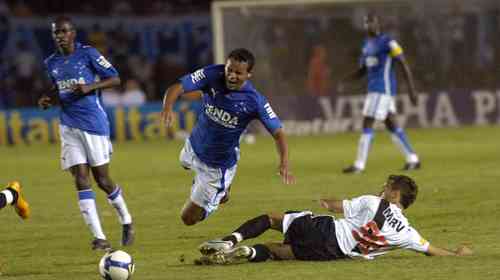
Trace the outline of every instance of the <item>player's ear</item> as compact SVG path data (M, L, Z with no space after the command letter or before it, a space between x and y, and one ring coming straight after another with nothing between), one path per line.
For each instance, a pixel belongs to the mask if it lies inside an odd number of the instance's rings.
M248 72L247 77L250 78L252 77L252 72Z

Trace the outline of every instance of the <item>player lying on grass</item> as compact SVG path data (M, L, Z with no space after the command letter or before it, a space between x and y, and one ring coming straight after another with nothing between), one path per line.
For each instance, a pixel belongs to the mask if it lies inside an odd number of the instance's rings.
M13 206L17 213L22 219L26 219L30 217L30 213L31 213L29 205L22 195L21 190L21 186L19 182L15 181L9 183L4 190L0 191L0 209L2 209L9 204Z
M275 260L291 260L322 261L361 257L368 259L384 254L391 250L401 248L423 253L429 256L460 256L472 254L472 250L465 246L460 247L454 251L440 248L432 245L419 234L409 223L402 211L407 208L415 201L418 190L417 186L411 178L403 175L390 175L380 196L366 195L349 200L321 199L319 205L335 213L342 213L345 218L339 219L326 215L315 215L308 211L300 212L287 212L283 214L270 214L257 217L246 222L231 234L219 240L207 241L200 246L201 258L195 262L199 264L229 264L243 261L260 262L270 259ZM252 246L234 246L244 240L257 237L270 228L282 232L284 236L284 241L259 244Z

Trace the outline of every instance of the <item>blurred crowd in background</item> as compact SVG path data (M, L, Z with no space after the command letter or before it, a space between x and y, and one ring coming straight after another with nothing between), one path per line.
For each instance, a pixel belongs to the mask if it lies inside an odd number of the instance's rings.
M136 0L106 1L89 0L81 2L58 0L44 1L0 0L0 109L34 106L38 97L47 87L42 60L54 51L49 22L62 13L74 18L78 31L78 40L96 47L110 60L120 73L123 82L121 88L107 92L104 100L107 105L139 105L145 102L160 100L166 87L187 72L213 62L210 1L181 0L163 1L140 1ZM346 5L333 10L319 9L278 9L264 13L259 10L241 9L225 18L226 37L231 37L225 50L243 46L251 49L257 56L254 80L265 95L309 94L315 96L362 93L353 89L340 92L336 85L339 79L356 68L363 38L362 14L368 12L365 6ZM500 1L488 0L456 1L451 0L431 1L424 0L412 3L410 7L403 5L386 6L382 9L375 9L381 16L386 31L400 42L413 69L418 90L430 92L445 90L500 89L498 74L500 56Z

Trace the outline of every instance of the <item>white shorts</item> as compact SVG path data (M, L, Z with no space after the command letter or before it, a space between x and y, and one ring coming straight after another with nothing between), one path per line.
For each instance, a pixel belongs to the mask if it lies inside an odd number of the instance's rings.
M377 120L385 120L390 112L391 113L396 114L396 108L395 101L394 97L389 94L385 94L373 92L367 94L365 99L363 111L363 117L371 117Z
M80 164L88 164L93 167L103 165L110 162L112 151L112 145L109 136L95 135L76 128L60 125L61 151L61 169L66 170L73 166Z
M225 195L232 182L237 170L237 164L228 169L210 167L201 161L194 152L189 139L186 139L185 144L180 154L180 159L181 165L185 168L191 169L195 174L191 191L190 200L197 205L203 208L206 212L205 217L207 217L218 208L221 200Z

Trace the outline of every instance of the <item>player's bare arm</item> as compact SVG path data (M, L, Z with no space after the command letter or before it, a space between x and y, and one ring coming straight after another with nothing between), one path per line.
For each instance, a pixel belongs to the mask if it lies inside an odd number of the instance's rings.
M48 93L45 93L40 96L37 103L40 109L45 110L52 106L54 102L53 98L50 97L56 94L57 94L57 88L53 85L48 91Z
M112 77L110 78L104 79L98 82L90 84L78 84L74 85L72 89L74 93L84 95L95 90L100 89L110 88L113 87L118 86L122 83L119 77Z
M441 248L435 246L429 245L428 251L426 253L427 256L465 256L472 255L473 253L472 249L464 245L459 246L456 250L452 251L447 249Z
M417 102L417 96L414 83L413 75L411 70L404 56L400 55L396 60L402 66L404 75L409 88L409 94L410 100L412 104L416 104Z
M291 173L289 169L289 152L285 134L283 128L278 128L273 134L273 138L274 138L279 155L280 158L279 173L283 180L283 183L287 184L291 184L295 183L295 178Z
M319 202L320 206L330 211L331 212L342 214L343 214L343 204L342 200L334 199L320 199Z
M164 124L168 127L173 123L174 119L173 106L178 98L184 91L183 87L181 83L175 83L167 89L164 95L163 102L163 108L161 114L161 119Z

